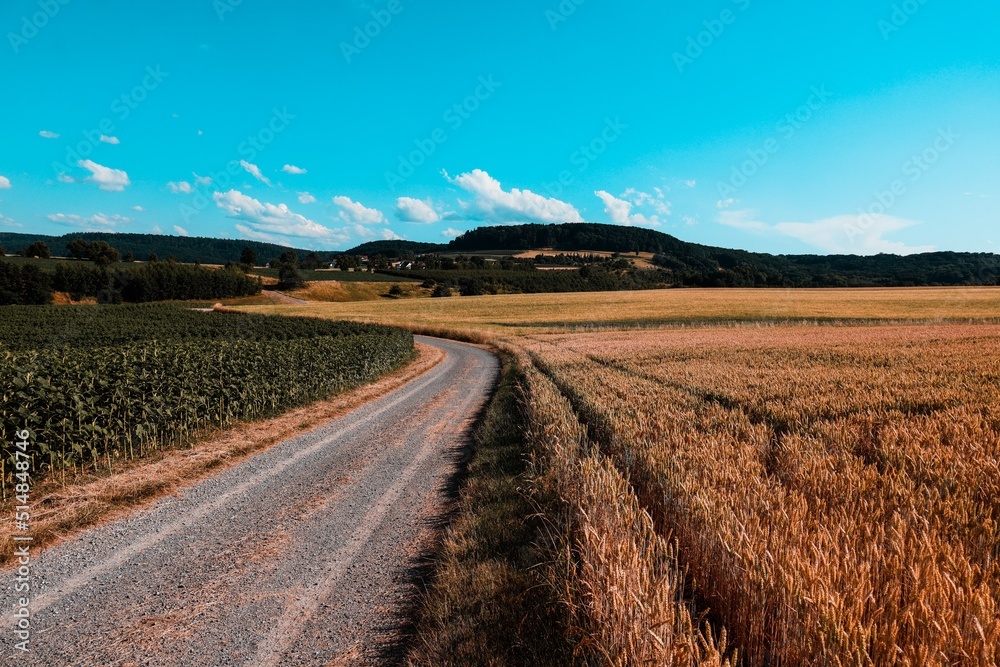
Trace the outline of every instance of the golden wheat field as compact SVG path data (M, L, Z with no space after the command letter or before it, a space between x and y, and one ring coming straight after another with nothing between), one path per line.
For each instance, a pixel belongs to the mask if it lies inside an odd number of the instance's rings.
M1000 318L1000 288L857 289L821 290L714 290L696 289L590 293L500 295L496 296L364 301L349 303L313 303L297 306L250 306L243 309L262 313L341 318L400 326L420 332L459 333L482 339L555 331L632 327L651 327L674 323L777 321L786 320L960 320Z
M951 325L863 327L795 326L677 329L525 337L511 343L527 373L539 478L554 486L566 503L569 559L562 583L584 641L612 664L721 664L724 657L749 665L996 665L1000 651L1000 326ZM704 613L710 627L700 627L696 619ZM650 525L634 517L639 506Z

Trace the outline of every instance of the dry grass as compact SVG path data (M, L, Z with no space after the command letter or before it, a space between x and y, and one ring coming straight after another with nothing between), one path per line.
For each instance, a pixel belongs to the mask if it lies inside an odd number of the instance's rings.
M418 330L478 332L480 336L494 338L548 332L661 326L665 324L700 324L718 322L846 321L859 320L881 321L974 320L1000 318L1000 288L907 288L899 289L787 290L662 290L631 292L507 295L429 299L382 300L366 302L249 307L245 310L271 314L300 315L388 324Z
M443 354L438 349L417 344L417 360L400 370L362 388L287 413L276 418L243 424L223 432L204 433L200 443L188 449L168 451L154 457L120 465L115 474L110 476L82 475L65 483L58 479L40 480L33 489L34 507L32 514L31 534L37 547L51 545L80 531L135 511L156 499L238 463L248 456L322 423L339 417L365 403L387 394L425 372L441 361ZM13 553L13 498L0 506L0 567L9 564Z
M422 288L419 283L408 282L400 283L379 282L327 281L308 282L302 289L287 292L292 297L309 301L333 303L378 302L382 303L398 299L403 300L429 297L431 290ZM388 296L390 289L396 284L402 289L403 294L395 298Z
M694 600L711 611L718 632L725 628L747 665L996 665L1000 659L1000 384L1000 326L770 327L537 337L523 342L523 349L571 402L656 525L652 536L635 521L607 537L605 569L633 572L663 559L648 553L663 535L673 539ZM624 597L605 611L594 632L610 632L599 644L614 647L633 629L660 616ZM610 470L594 464L564 491L609 497L581 516L592 521L627 492ZM624 586L604 576L592 591ZM564 452L545 466L551 471L573 457ZM538 415L538 426L559 424L556 417Z

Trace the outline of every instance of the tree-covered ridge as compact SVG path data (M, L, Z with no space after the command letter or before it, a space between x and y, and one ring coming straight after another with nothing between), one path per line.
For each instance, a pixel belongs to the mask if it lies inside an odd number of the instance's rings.
M389 241L375 241L362 244L346 252L345 254L355 256L369 256L382 255L389 258L411 257L422 254L439 252L447 250L448 246L443 244L427 243L399 240L391 240Z
M560 225L532 224L482 228L471 231L453 241L448 250L466 252L550 248L563 251L607 251L623 253L647 252L656 254L655 263L672 273L671 284L708 287L723 286L826 287L852 286L995 285L1000 279L1000 256L987 253L938 252L906 256L888 255L865 256L847 255L774 255L719 248L685 242L666 234L648 229L589 223L571 223Z

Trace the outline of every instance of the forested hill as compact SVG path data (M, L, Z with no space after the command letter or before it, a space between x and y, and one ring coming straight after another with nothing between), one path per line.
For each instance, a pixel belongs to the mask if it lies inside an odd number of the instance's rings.
M963 285L996 285L1000 279L1000 254L940 252L906 256L888 255L865 256L847 255L774 255L719 248L685 242L666 234L648 229L601 224L572 223L560 225L536 224L480 228L458 237L448 247L453 252L524 250L546 248L570 252L578 251L645 252L655 253L654 263L673 272L675 284L698 286L793 286L797 287Z
M75 239L84 239L88 241L106 241L123 255L130 253L138 260L144 260L154 253L162 260L172 256L181 262L190 263L197 261L208 264L224 264L228 262L239 262L242 250L246 247L252 248L257 255L258 261L262 263L278 257L290 249L280 245L256 241L143 234L126 234L90 232L73 233L58 237L33 234L5 233L0 232L0 246L5 247L8 253L15 253L37 240L44 242L55 256L65 256L67 243ZM332 252L318 252L322 260L331 260L340 253ZM300 257L307 255L309 250L295 250Z
M401 240L367 242L349 250L345 254L359 256L365 255L370 256L381 255L391 258L400 258L448 250L448 246L441 244L416 242Z

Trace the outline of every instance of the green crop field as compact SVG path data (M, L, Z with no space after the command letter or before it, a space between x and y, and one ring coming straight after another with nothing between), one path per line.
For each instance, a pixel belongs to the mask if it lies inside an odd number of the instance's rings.
M191 312L173 304L123 307L7 307L0 329L0 423L3 433L0 467L5 497L13 484L15 431L30 429L36 446L33 469L45 473L108 466L188 442L198 430L273 415L375 379L410 359L413 351L412 335L399 329L306 319L269 318L251 315Z

